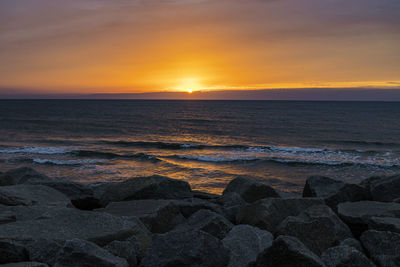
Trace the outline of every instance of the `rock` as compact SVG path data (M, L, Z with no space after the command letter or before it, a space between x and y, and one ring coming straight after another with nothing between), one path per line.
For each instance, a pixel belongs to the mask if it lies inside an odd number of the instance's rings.
M355 184L351 184L340 181L335 180L327 177L321 176L312 176L307 179L303 192L303 197L316 197L323 198L328 206L329 206L336 211L337 204L344 202L353 202L365 200L370 200L371 197L367 189L361 186Z
M390 203L370 201L362 201L360 202L352 202L342 203L338 205L338 214L341 219L350 227L353 233L357 237L364 231L384 224L382 219L370 219L376 217L381 217L400 218L400 203Z
M289 216L278 226L278 234L280 235L293 236L297 238L312 251L319 256L327 249L336 245L347 238L351 238L352 236L350 229L344 224L328 206L324 205L316 205L310 207L304 211L297 217Z
M278 236L273 242L271 246L258 255L255 265L261 267L294 267L292 266L301 267L321 267L325 266L319 257L312 252L302 243L297 238L288 236Z
M130 179L122 182L112 183L97 187L94 187L95 193L95 197L100 199L100 205L105 206L111 202L115 202L138 199L175 199L190 198L192 194L191 191L190 186L187 182L156 175L155 176L135 178Z
M371 177L361 183L369 188L373 201L391 202L400 197L400 175L393 175L395 176L379 177Z
M5 173L1 173L0 176L0 186L7 186L21 184L25 183L29 181L42 181L51 180L50 178L45 175L41 174L37 172L33 169L28 167L23 167L19 168L10 170Z
M229 262L228 267L236 267L247 266L252 262L256 262L257 255L272 245L273 240L273 236L270 232L263 230L247 225L238 225L233 227L227 235L222 241L224 246L229 249L230 253L230 258Z
M184 222L185 220L178 207L174 205L171 201L165 200L131 200L133 201L113 202L111 203L101 210L116 216L135 216L141 219L143 223L147 226L150 231L154 233L164 233L169 231L176 227L179 224Z
M153 236L152 243L145 256L142 261L140 266L146 267L160 266L197 266L212 267L227 266L229 259L229 251L223 246L222 242L213 236L202 231L193 230L195 231L171 231L165 234L157 234Z
M315 205L320 205L325 203L322 199L314 198L301 198L303 199L293 198L286 199L278 198L269 198L267 199L263 199L256 202L248 205L240 209L237 215L237 223L242 224L247 224L258 227L265 230L269 231L273 233L276 231L276 227L288 216L296 216L309 207Z
M23 205L27 206L36 205L65 206L70 205L70 200L63 194L51 188L46 186L36 185L16 185L12 186L4 186L0 187L0 204L14 206L19 205Z
M348 238L340 242L339 246L347 246L352 247L356 249L362 253L364 253L364 250L361 244L357 239L352 238Z
M218 214L208 210L200 210L192 215L185 224L179 226L179 229L189 228L192 229L201 230L210 234L222 240L226 235L232 228L233 224L224 217Z
M45 180L43 181L29 181L28 184L42 185L50 187L62 193L68 197L71 201L71 202L76 208L84 210L92 210L100 207L99 200L94 197L94 193L92 188L83 184L81 184L69 181L61 180Z
M0 240L0 264L15 262L27 261L28 259L28 253L24 246L12 240Z
M128 267L128 264L126 260L113 255L106 250L90 242L83 240L77 239L67 240L63 247L57 255L56 260L54 267L87 267L85 266L108 267L112 266L119 267Z
M103 248L106 250L113 254L113 255L126 259L130 267L136 267L137 265L137 259L136 254L135 247L131 242L127 241L113 241Z
M192 190L192 196L193 198L197 198L207 200L215 199L221 196L218 195L209 193L196 190Z
M213 203L213 202L201 199L193 198L187 198L189 199L175 200L169 200L173 205L177 206L182 214L185 218L188 218L193 214L198 211L202 209L206 209L217 213L222 215L224 212L220 205Z
M0 266L4 267L48 267L48 265L43 263L35 262L17 262L19 263L15 263L3 264Z
M51 266L55 265L55 260L58 252L61 250L63 243L64 242L58 243L52 240L40 239L36 239L38 240L26 241L24 242L28 252L29 258L29 260L37 262L45 263Z
M380 231L388 231L400 233L400 218L382 217L371 217L367 222L370 230L371 229L372 229Z
M247 202L238 194L234 192L230 193L227 193L223 195L219 198L217 199L217 203L223 206L223 212L226 218L232 222L232 223L236 224L236 216L239 211L243 206L247 205Z
M322 261L326 264L327 267L375 267L376 265L371 262L366 256L356 249L352 247L348 246L337 246L329 249L324 252L321 257Z
M45 239L52 240L59 242L75 238L85 239L91 241L100 245L104 245L114 240L123 240L137 233L141 232L140 226L132 221L128 221L118 217L105 213L77 210L73 209L63 208L58 213L54 212L48 217L44 215L40 218L33 220L18 221L0 225L0 239L25 240Z
M363 245L371 257L379 266L388 267L396 267L400 266L400 234L396 233L380 231L370 230L365 232L361 235L360 239Z
M278 198L280 197L273 188L265 184L263 184L251 179L243 177L239 177L232 180L227 186L223 193L225 196L225 194L234 192L239 194L246 202L252 203L258 200L266 198Z

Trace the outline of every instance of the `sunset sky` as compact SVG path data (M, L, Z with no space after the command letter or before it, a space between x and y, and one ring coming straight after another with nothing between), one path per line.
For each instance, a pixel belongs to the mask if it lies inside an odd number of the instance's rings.
M0 0L0 93L115 93L192 91L285 88L323 88L327 87L400 88L400 0L162 0Z

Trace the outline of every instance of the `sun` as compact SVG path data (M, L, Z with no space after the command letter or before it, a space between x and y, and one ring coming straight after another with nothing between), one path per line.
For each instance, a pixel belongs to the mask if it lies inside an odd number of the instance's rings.
M198 91L202 89L202 87L198 79L196 78L182 78L184 79L180 79L177 83L179 84L177 86L172 89L174 89L178 91L185 92L189 93L190 94L194 92Z
M187 91L190 95L193 91L193 89L187 89Z

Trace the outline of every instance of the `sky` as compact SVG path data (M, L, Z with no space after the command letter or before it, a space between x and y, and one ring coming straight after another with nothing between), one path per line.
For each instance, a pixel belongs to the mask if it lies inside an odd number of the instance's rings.
M339 88L351 88L382 89L382 95L389 89L400 89L400 0L394 0L67 0L0 0L0 95L69 94L107 94L169 92L180 92L191 93L220 91L292 88L316 88L313 92L323 92Z

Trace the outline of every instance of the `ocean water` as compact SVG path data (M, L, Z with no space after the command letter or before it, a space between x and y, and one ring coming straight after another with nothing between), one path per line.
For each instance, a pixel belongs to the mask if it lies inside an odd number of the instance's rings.
M388 175L400 173L400 103L380 102L300 102L278 101L147 101L143 100L111 101L87 100L0 100L0 171L23 166L30 166L52 177L62 178L85 183L92 182L119 181L129 178L157 174L188 181L192 188L220 194L229 181L239 175L248 176L269 184L283 192L296 194L301 192L306 178L311 175L324 175L351 182L357 182L374 175Z

